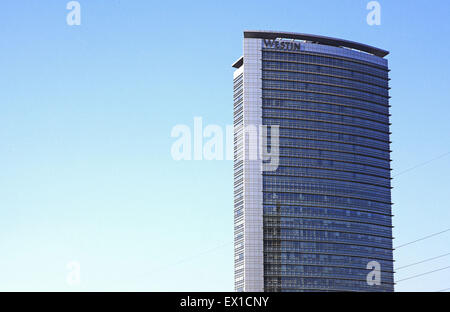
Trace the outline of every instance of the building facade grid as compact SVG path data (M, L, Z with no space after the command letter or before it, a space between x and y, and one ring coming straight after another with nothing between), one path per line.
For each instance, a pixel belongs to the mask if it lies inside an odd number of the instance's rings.
M300 50L286 49L293 40L288 38L275 39L287 43L274 45L272 39L256 38L244 38L244 53L242 63L236 69L234 83L235 102L234 107L235 141L235 290L240 291L394 291L393 273L389 119L389 72L387 59L364 52L317 43L300 41ZM245 133L245 126L279 126L279 163L276 171L262 171L261 160L250 160L249 154L256 146ZM367 263L377 261L381 268L381 285L367 284Z

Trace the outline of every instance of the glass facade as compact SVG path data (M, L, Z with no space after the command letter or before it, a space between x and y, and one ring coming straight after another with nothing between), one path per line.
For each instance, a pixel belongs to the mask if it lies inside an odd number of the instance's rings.
M264 38L252 38L257 44L261 57L257 66L261 73L261 100L247 104L242 94L246 88L244 63L238 67L234 83L235 100L234 111L235 126L245 119L244 105L261 105L261 125L279 126L279 165L276 171L260 171L261 176L263 248L263 291L394 291L393 273L390 154L388 65L384 58L359 51L319 43L299 40L300 50L282 49L283 45L267 45ZM245 160L241 159L247 144L242 133L236 131L235 140L235 290L240 291L252 291L245 287L245 270L252 268L245 261L245 240L252 232L245 232ZM381 268L381 285L368 285L367 276L371 270L366 267L370 261L377 261ZM293 38L285 37L276 40L293 42Z

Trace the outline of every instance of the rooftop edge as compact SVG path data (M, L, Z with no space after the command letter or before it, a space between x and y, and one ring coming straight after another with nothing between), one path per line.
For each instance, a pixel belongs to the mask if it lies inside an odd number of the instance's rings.
M288 39L292 39L303 40L336 47L344 47L353 49L365 52L382 58L388 55L390 51L388 51L364 44L346 40L335 38L323 36L307 34L287 32L259 31L244 30L244 38L274 39L281 38Z
M237 68L237 69L240 68L243 64L244 57L242 55L237 61L232 64L232 67Z

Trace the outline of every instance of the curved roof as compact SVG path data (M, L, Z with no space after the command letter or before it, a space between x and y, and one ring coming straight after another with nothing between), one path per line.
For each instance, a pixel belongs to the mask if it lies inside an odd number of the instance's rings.
M244 38L276 39L279 38L292 39L303 40L317 43L332 46L349 48L361 51L375 55L379 57L384 57L390 53L388 51L367 45L351 41L335 38L308 34L285 32L261 31L255 31L245 30L244 33Z

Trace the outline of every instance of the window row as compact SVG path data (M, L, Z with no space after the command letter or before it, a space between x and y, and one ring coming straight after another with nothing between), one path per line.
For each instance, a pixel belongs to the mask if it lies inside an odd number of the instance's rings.
M279 228L285 228L296 229L307 228L322 229L332 231L339 231L352 232L364 234L373 234L391 237L392 235L392 228L386 226L363 223L354 222L338 220L322 219L299 218L285 217L273 217L266 216L263 223L264 228L277 230Z
M313 91L304 90L304 91L275 90L272 89L262 89L262 98L271 98L293 100L313 101L331 104L335 103L338 104L343 104L363 109L366 108L371 110L377 112L384 114L389 114L389 106L378 103L375 103L363 100L340 96L337 94L326 94Z
M359 209L340 209L337 207L329 208L309 206L304 206L294 205L292 206L275 203L272 204L264 203L263 208L263 213L265 217L282 216L300 217L335 218L360 222L374 223L386 226L391 226L392 222L390 215L358 210Z
M338 141L347 143L373 147L374 148L384 150L389 150L389 141L382 141L378 139L367 138L366 136L361 136L349 133L343 133L329 132L321 130L292 129L290 128L280 127L279 132L280 137L289 137L294 138L301 137L299 138L305 137L313 139L323 139L333 141Z
M327 148L323 149L317 148L312 147L312 148L288 147L279 147L279 155L287 157L312 158L329 159L337 161L345 161L357 163L365 163L374 166L388 169L390 165L389 159L381 159L362 154L335 151L331 151Z
M370 258L328 254L312 253L297 253L290 252L286 253L264 253L264 264L321 264L336 265L358 267L362 267L366 268L368 263L375 260L380 263L380 265L383 271L392 272L393 270L393 262L384 260Z
M263 205L272 204L276 204L280 202L284 204L307 205L319 205L337 207L351 209L351 208L364 210L389 214L391 213L391 204L387 203L384 203L368 200L335 196L318 194L287 193L275 193L263 192Z
M264 252L297 252L312 253L310 252L320 253L339 254L367 257L372 258L374 257L388 261L392 261L392 248L383 248L378 246L356 245L358 244L335 243L316 241L313 242L309 241L305 242L299 241L288 241L264 240Z
M270 60L285 61L303 63L311 63L323 65L334 66L354 70L387 79L388 77L388 68L381 68L377 66L366 64L368 65L359 63L349 60L341 59L319 55L304 54L294 53L274 52L270 51L263 51L262 54L263 60Z
M370 93L378 94L379 96L388 97L389 95L388 89L385 87L381 87L352 79L326 75L309 73L291 72L284 71L264 70L262 74L262 79L290 80L296 81L313 82L329 84L337 85L354 89L363 90Z
M389 122L389 115L387 115L371 111L364 108L364 109L341 105L302 101L284 100L275 99L267 98L263 98L262 105L263 108L287 109L302 110L307 110L320 111L341 114L365 119L369 119L375 121L388 124Z
M326 66L316 64L300 63L294 63L263 60L262 63L262 67L263 71L268 70L284 71L293 72L309 72L313 73L330 75L340 77L362 81L376 85L383 88L388 88L388 79L374 76L368 74L355 71L350 69L346 69Z
M320 92L334 94L344 97L345 96L347 97L370 102L374 102L375 104L388 105L389 101L387 97L381 96L366 92L352 89L329 85L325 85L313 83L303 82L298 82L278 80L262 80L262 87L268 89L274 89L291 90L307 92Z
M364 155L376 157L384 159L389 159L390 155L389 150L382 150L375 148L342 142L336 142L325 140L312 139L305 137L301 138L297 138L279 137L279 146L282 147L310 148L319 148L331 150L339 152L359 153ZM268 142L269 146L275 146L273 142Z

